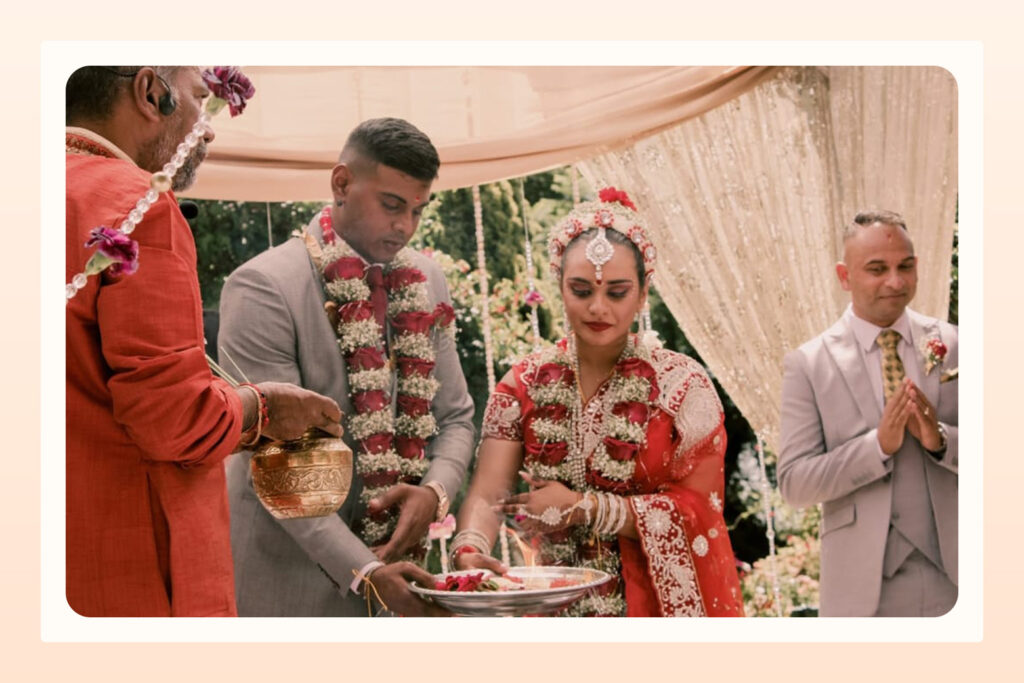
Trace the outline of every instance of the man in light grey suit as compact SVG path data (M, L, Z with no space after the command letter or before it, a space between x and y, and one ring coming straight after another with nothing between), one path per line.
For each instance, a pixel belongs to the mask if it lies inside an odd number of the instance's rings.
M917 262L903 219L892 211L860 212L844 234L844 256L835 269L843 288L851 293L851 305L831 329L786 355L782 397L781 448L777 475L785 501L797 507L823 503L820 593L821 616L939 616L951 610L957 598L958 397L954 371L957 366L957 327L906 308L916 292Z
M330 178L334 204L313 220L304 235L261 254L236 270L225 283L221 300L220 345L252 381L290 381L334 398L348 417L355 412L346 363L335 332L336 318L328 320L329 298L314 259L328 252L324 240L343 240L365 266L368 291L384 290L380 282L370 284L372 264L388 265L402 251L416 229L439 164L435 148L421 131L399 118L366 120L351 132ZM239 454L227 464L237 602L240 616L365 616L368 612L366 591L378 596L393 612L412 616L448 614L409 591L409 579L432 586L432 577L413 563L394 561L423 540L429 524L447 513L448 497L458 492L471 458L474 440L473 409L452 337L436 327L429 333L436 361L432 375L441 383L429 407L438 429L425 448L429 466L418 485L398 483L368 503L373 514L385 508L400 510L396 529L388 542L375 548L368 547L352 527L367 517L367 506L359 502L364 479L356 473L350 495L337 514L318 518L276 520L262 507L252 488L248 453ZM425 277L430 309L451 300L442 271L431 259L407 249L403 253ZM384 338L392 341L392 320L380 307L378 319ZM395 369L391 369L391 410L395 411ZM351 438L351 426L345 436L359 460L361 448Z

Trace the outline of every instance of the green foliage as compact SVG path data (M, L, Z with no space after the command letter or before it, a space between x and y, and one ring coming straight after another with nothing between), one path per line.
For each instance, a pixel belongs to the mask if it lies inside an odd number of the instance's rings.
M234 269L273 245L277 245L287 240L292 231L304 227L312 218L322 205L317 203L247 203L228 201L208 201L198 200L199 212L197 217L190 222L197 246L199 279L204 309L216 309L219 304L220 293L224 280Z

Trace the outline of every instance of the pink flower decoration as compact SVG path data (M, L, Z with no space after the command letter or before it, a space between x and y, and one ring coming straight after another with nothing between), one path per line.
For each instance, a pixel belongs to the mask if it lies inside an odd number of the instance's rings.
M138 243L120 231L104 226L100 226L91 231L89 240L85 243L85 247L97 246L97 251L90 260L86 268L86 273L98 273L109 266L111 275L132 274L138 269L138 256L139 250Z
M204 80L215 98L227 103L232 117L242 113L246 106L248 100L254 96L255 89L251 82L237 67L229 66L220 66L204 70L202 74ZM224 105L211 105L218 109Z
M525 303L531 306L535 306L543 302L543 296L536 289L532 289L525 295Z

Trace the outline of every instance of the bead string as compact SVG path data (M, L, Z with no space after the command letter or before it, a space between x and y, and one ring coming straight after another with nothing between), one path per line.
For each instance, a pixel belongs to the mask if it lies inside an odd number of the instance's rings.
M525 236L525 249L527 284L527 297L536 292L532 251L532 242L530 234L528 218L528 207L525 197L524 187L525 181L521 179L518 185L518 191L521 209L522 220ZM541 345L541 339L539 327L539 319L536 305L530 305L530 318L533 337L533 351L539 350Z
M171 190L173 178L187 160L191 152L203 138L211 117L209 113L204 111L185 138L178 146L170 161L165 164L159 172L153 174L150 180L150 189L139 199L117 229L122 233L128 236L142 220L145 214L156 202L160 194ZM88 275L83 272L78 272L65 287L66 305L87 283Z

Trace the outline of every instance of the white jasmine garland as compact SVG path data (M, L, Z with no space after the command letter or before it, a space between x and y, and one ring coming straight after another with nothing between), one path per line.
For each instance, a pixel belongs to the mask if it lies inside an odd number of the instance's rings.
M373 346L376 341L380 339L380 333L378 323L373 319L351 322L343 322L338 325L339 335L338 343L343 353L348 354L359 348Z
M645 432L644 425L633 423L626 418L622 416L612 414L605 416L608 435L620 440L638 443L642 442L645 437Z
M428 413L421 416L413 417L403 414L397 416L394 427L396 434L425 439L433 435L436 429L436 422L432 414Z
M386 409L363 414L355 413L348 417L348 430L356 440L361 440L378 433L384 433L393 431L393 418L390 410Z
M532 421L531 426L535 435L543 443L566 441L569 439L571 434L567 420L555 421L545 418L539 418Z
M650 382L643 378L635 377L617 377L615 386L611 387L614 391L617 401L625 401L648 402L648 398L650 393Z
M424 377L417 375L412 375L398 379L398 390L400 394L405 394L417 398L432 399L436 393L440 385L439 381L432 377Z
M413 357L433 361L436 356L433 344L431 338L424 334L415 333L411 334L403 334L397 337L393 343L393 349L396 356Z
M416 287L415 284L397 290L394 297L389 299L387 312L388 316L392 316L402 313L429 310L430 306L429 298L425 288Z
M593 467L601 472L604 477L620 481L629 481L633 476L635 472L635 459L620 461L613 459L608 453L606 448L602 442L595 450L593 457Z
M353 393L376 390L385 390L389 388L391 383L391 371L386 367L372 370L363 370L349 375L350 392Z
M341 305L357 301L369 300L370 294L370 290L367 284L361 279L339 279L325 283L325 290L329 297Z
M547 385L534 386L531 390L531 399L538 405L548 405L555 404L568 405L573 400L575 393L575 388L567 386L561 382L558 382Z

